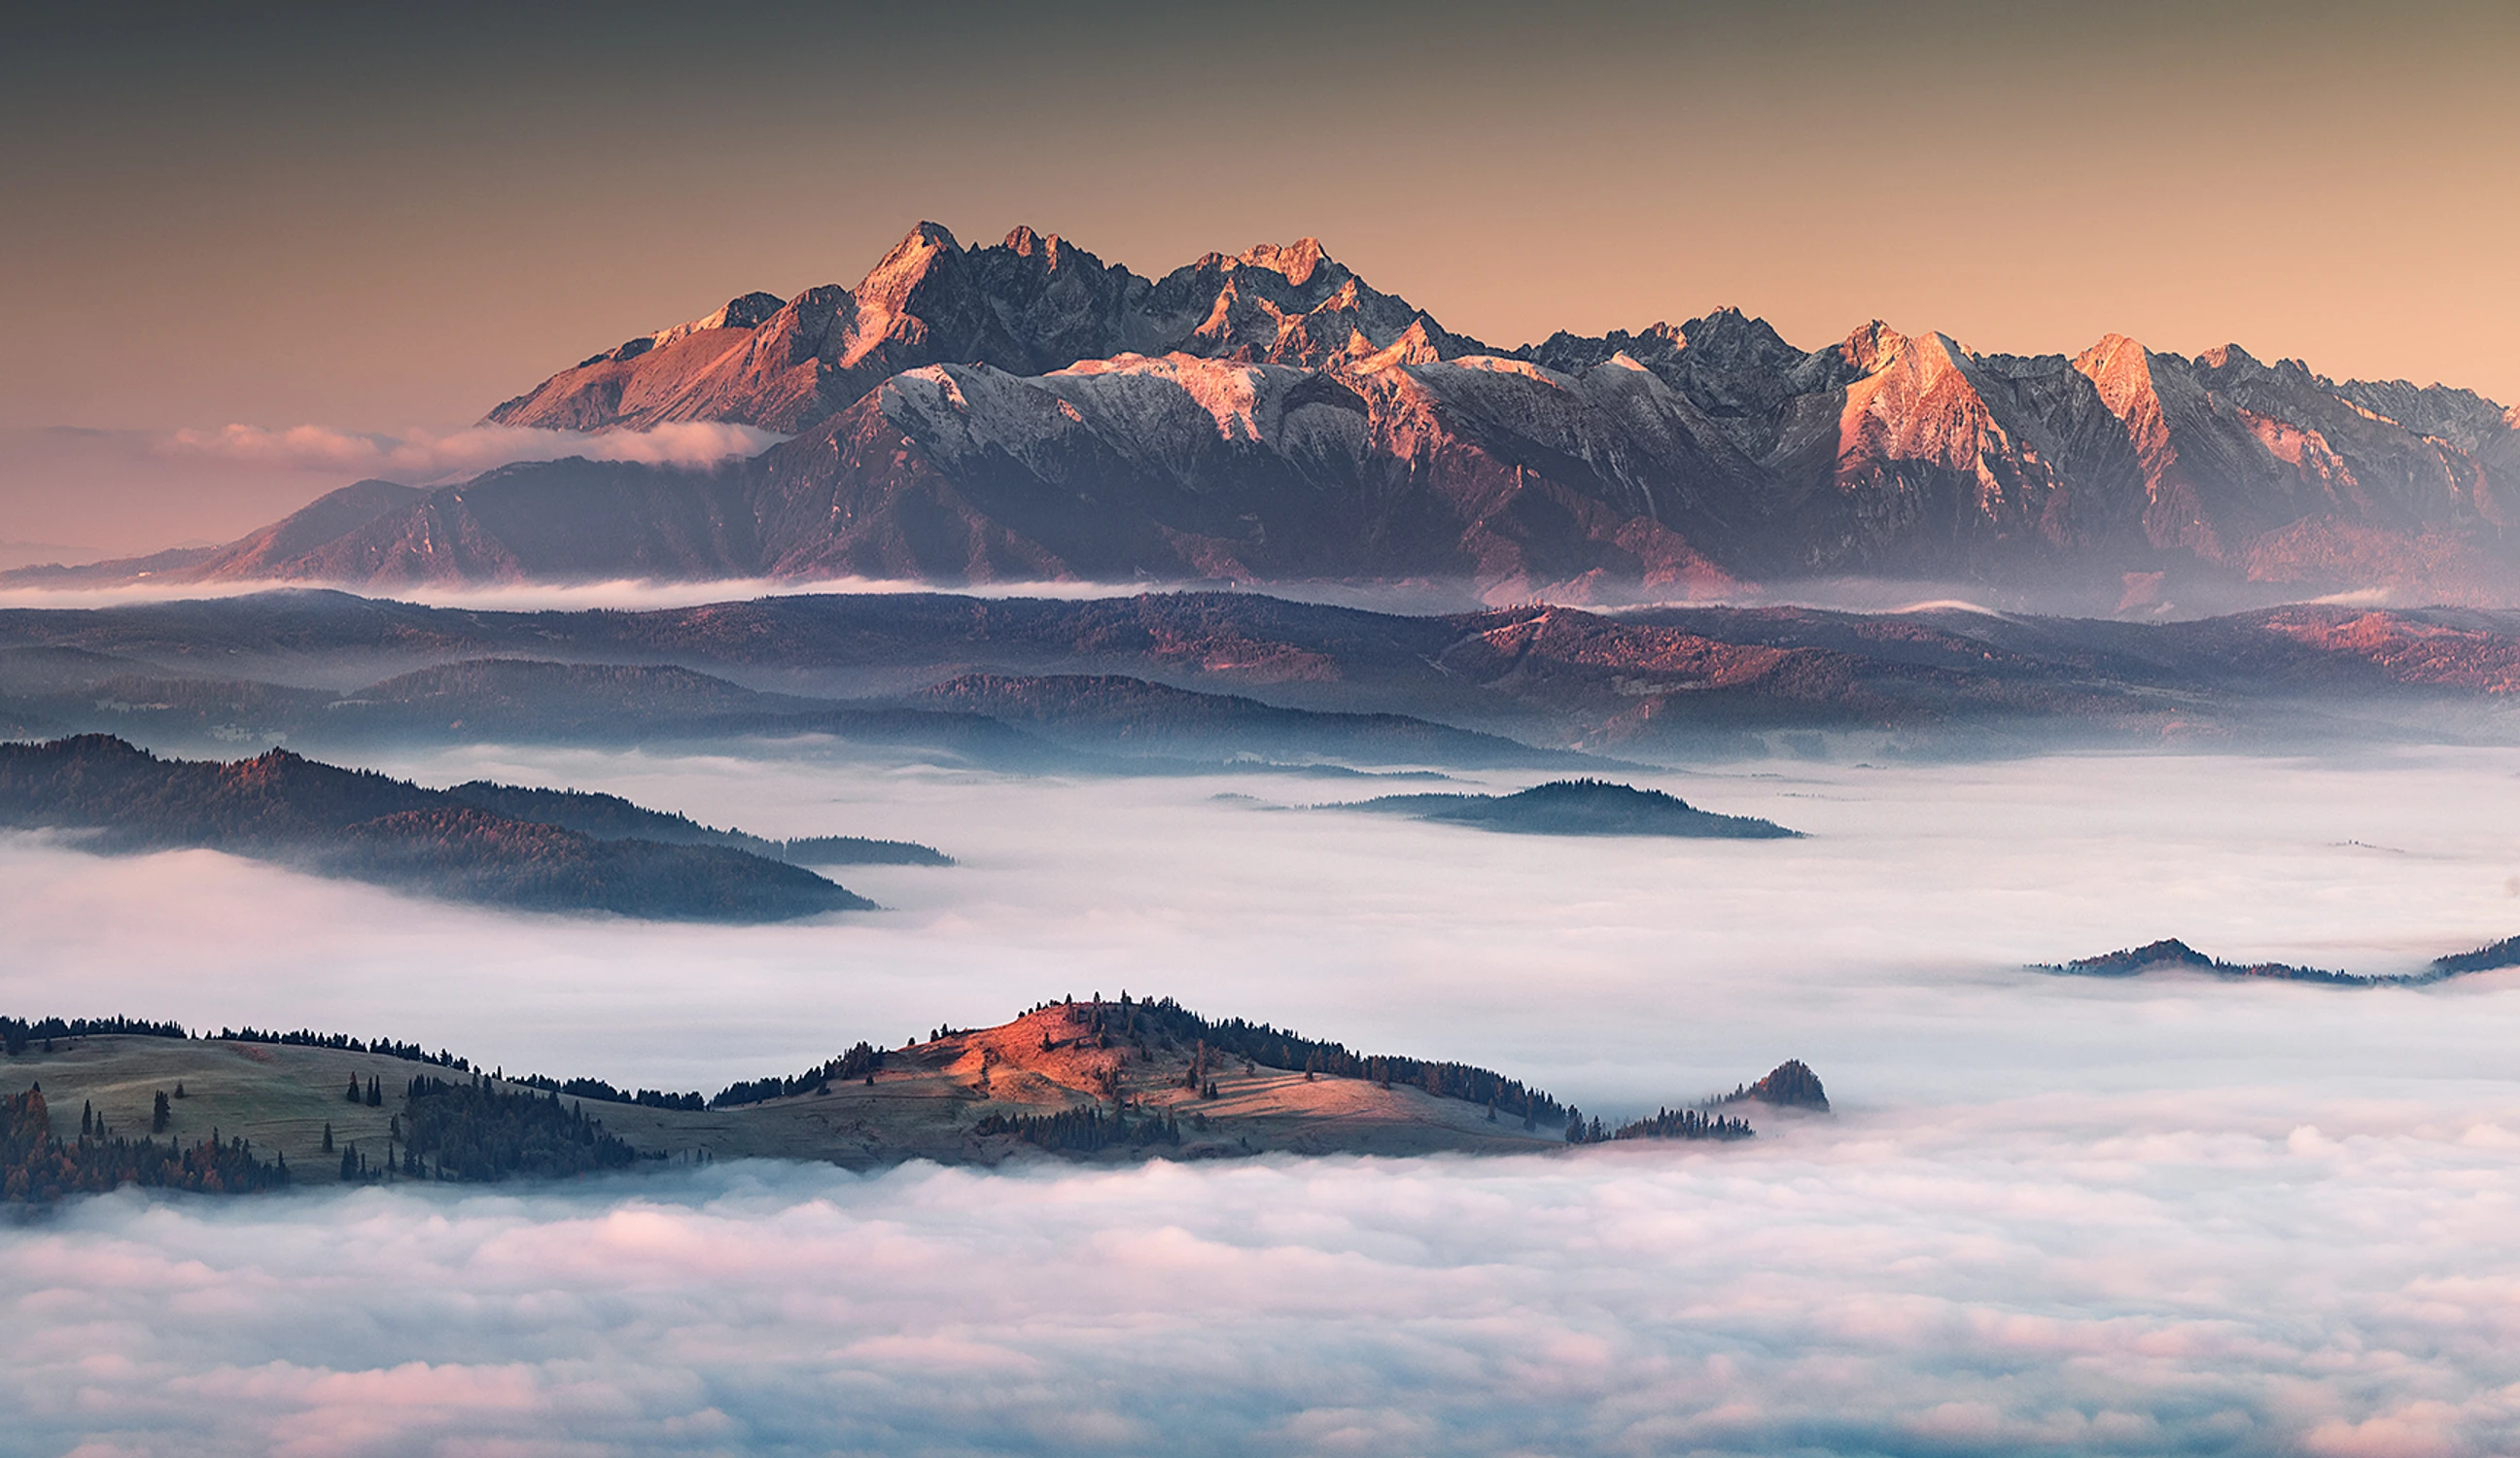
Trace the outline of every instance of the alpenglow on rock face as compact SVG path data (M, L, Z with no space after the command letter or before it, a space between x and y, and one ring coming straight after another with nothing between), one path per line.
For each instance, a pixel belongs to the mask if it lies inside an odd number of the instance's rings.
M892 375L929 365L982 363L1017 375L1039 375L1091 359L1171 353L1320 369L1412 341L1429 359L1442 341L1456 354L1476 346L1445 336L1407 301L1372 290L1308 238L1286 247L1263 244L1235 257L1212 253L1154 282L1060 241L1019 227L999 245L965 248L941 226L922 222L852 289L824 285L782 304L773 294L746 293L705 318L637 338L562 373L488 413L493 423L584 429L720 420L792 433L843 410Z
M2066 587L2130 602L2201 584L2394 589L2428 601L2520 603L2520 413L2450 386L2336 381L2228 346L2189 359L2112 334L2075 356L1977 355L1944 334L1906 335L1876 322L1822 349L1801 350L1739 311L1504 350L1451 331L1401 297L1373 289L1311 240L1205 257L1153 281L1027 228L983 247L922 223L854 287L739 295L707 316L631 338L490 411L492 423L592 431L726 420L793 436L751 461L701 471L574 460L514 466L429 493L367 482L231 546L84 569L35 569L18 579L269 579L385 585L439 581L878 577L954 585L1023 580L1462 582L1497 599L1608 597L1843 575Z

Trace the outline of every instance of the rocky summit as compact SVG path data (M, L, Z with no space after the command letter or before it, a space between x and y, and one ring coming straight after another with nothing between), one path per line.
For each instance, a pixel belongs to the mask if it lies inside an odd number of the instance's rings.
M298 580L355 585L616 578L910 579L948 586L1012 581L1447 583L1500 600L1704 595L1843 576L2058 589L2138 611L2172 594L2251 591L2271 597L2376 588L2411 600L2488 605L2520 603L2520 412L2448 386L2336 380L2228 345L2191 359L2112 334L2075 355L1979 355L1944 333L1905 334L1875 321L1816 351L1793 347L1762 321L1726 308L1681 324L1499 348L1450 331L1401 297L1372 288L1312 240L1208 255L1153 281L1026 227L983 247L922 223L855 286L739 295L704 317L629 338L489 411L490 423L596 432L725 420L789 437L761 456L707 471L574 460L511 466L432 491L363 482L231 545L78 569L30 569L16 580Z

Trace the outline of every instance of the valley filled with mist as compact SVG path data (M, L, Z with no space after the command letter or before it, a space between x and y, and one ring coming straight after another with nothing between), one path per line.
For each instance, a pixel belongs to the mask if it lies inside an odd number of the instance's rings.
M2486 1458L2520 1449L2520 337L2518 5L1854 4L647 5L605 6L28 6L0 57L0 1458Z
M2057 977L2028 967L2175 935L2219 956L2395 975L2520 931L2520 868L2501 830L2520 809L2520 749L2368 746L2326 756L2109 753L1922 763L1761 759L1624 774L1703 810L1789 824L1800 840L1508 835L1410 817L1298 812L1383 790L1261 767L1154 774L1010 773L829 742L758 749L445 743L378 750L363 765L430 787L475 780L598 791L773 839L841 832L940 846L956 864L849 866L848 884L883 907L769 926L690 926L453 906L202 850L99 858L49 831L0 836L0 1006L388 1034L514 1069L698 1089L1089 994L1176 997L1199 1011L1486 1065L1612 1119L1703 1098L1790 1056L1826 1079L1833 1113L1769 1112L1753 1140L1395 1160L1282 1156L1116 1170L1024 1161L993 1171L742 1162L500 1187L319 1185L212 1203L124 1190L0 1231L0 1272L28 1294L1 1347L26 1432L252 1452L375 1430L374 1451L527 1441L559 1425L623 1450L1148 1451L1189 1441L1211 1450L2450 1452L2518 1432L2506 1294L2520 1279L2516 971L2487 972L2420 989L2329 987L2157 973L2119 981ZM1549 772L1447 770L1394 789L1508 794ZM988 1380L959 1397L917 1375L941 1363Z

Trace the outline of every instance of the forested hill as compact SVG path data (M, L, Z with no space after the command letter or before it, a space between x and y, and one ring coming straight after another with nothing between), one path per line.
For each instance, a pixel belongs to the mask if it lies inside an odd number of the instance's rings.
M756 921L872 907L874 904L804 868L725 845L674 844L636 838L608 839L486 809L457 796L377 773L319 763L280 749L234 763L163 760L111 735L83 735L41 743L0 743L0 825L92 831L86 843L103 851L210 848L458 900L542 911L601 911L650 918Z
M1508 833L1588 836L1653 836L1688 838L1797 839L1800 833L1766 819L1705 812L1664 792L1587 778L1550 782L1508 795L1422 794L1385 797L1323 808L1396 815Z
M745 1157L825 1160L868 1170L915 1159L981 1167L1047 1155L1103 1162L1290 1155L1523 1154L1614 1141L1730 1142L1752 1136L1745 1104L1824 1112L1828 1101L1812 1070L1792 1061L1731 1095L1622 1122L1589 1115L1519 1079L1466 1062L1374 1053L1244 1018L1206 1018L1168 998L1104 997L1045 1000L994 1028L938 1027L893 1047L863 1039L798 1072L738 1081L712 1096L511 1072L395 1038L243 1028L190 1035L177 1023L129 1018L0 1018L0 1090L39 1091L50 1107L0 1108L0 1205L134 1182L243 1190L268 1175L303 1182L539 1178Z
M913 842L847 836L815 836L776 842L736 829L716 829L678 814L652 810L611 794L505 785L476 779L453 787L445 793L464 804L509 817L559 826L602 839L638 839L672 845L716 845L801 864L910 864L939 866L955 864L954 859L930 847Z
M2223 978L2302 982L2342 987L2418 987L2459 976L2520 966L2520 937L2513 937L2465 952L2442 955L2420 970L2399 973L2362 974L2272 961L2234 963L2200 952L2179 939L2165 939L2141 946L2055 964L2033 964L2032 970L2059 975L2117 978L2171 972L2200 973Z

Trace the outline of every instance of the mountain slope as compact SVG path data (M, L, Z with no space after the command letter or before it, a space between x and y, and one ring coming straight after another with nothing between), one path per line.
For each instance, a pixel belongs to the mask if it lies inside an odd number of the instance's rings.
M1931 608L1872 615L1791 608L1662 608L1606 613L1538 605L1412 616L1237 593L1158 593L1083 600L918 594L800 595L641 611L523 612L439 607L293 589L209 599L66 609L0 608L0 732L34 738L100 730L161 744L445 742L451 738L624 743L813 735L1011 770L1078 769L1076 742L1176 732L1225 753L1342 755L1392 763L1382 729L1275 711L1396 716L1550 746L1650 759L1758 749L1745 735L1859 734L1918 752L2016 751L2022 744L2509 742L2520 698L2520 614L2308 604L2197 621L2145 624ZM1495 763L1496 744L1398 726L1405 762ZM1006 682L976 695L1014 723L945 707L903 708L908 694L978 675ZM1111 692L1043 682L1106 675L1154 685Z
M1498 600L1732 595L1749 586L1847 576L2012 586L2137 612L2202 594L2222 603L2380 588L2419 601L2520 604L2520 413L2445 385L2333 380L2228 346L2188 359L2111 334L2075 356L1976 354L1943 333L1905 334L1875 321L1823 349L1800 350L1740 311L1496 351L1366 283L1311 240L1207 256L1153 281L1028 228L982 247L922 223L854 286L741 295L704 317L631 338L491 411L493 423L601 431L700 420L745 423L793 436L754 460L701 471L572 460L515 466L427 493L364 482L222 550L0 576L0 582L300 580L363 584L653 578L907 579L949 585L1034 580L1447 583Z
M110 735L85 735L39 744L0 743L0 825L94 830L96 848L126 851L194 847L295 863L323 873L413 889L450 899L543 911L603 911L655 919L764 921L873 907L874 904L806 869L721 844L668 844L638 838L605 839L482 809L451 793L317 762L281 750L228 764L162 760Z
M1377 353L1412 333L1426 349L1459 353L1476 345L1454 337L1400 299L1372 289L1308 238L1286 248L1264 243L1234 257L1213 253L1153 282L1058 240L1019 227L998 245L965 247L941 225L923 222L851 288L823 285L780 305L772 295L747 293L703 319L630 340L490 411L490 423L579 429L700 420L731 420L790 433L835 413L895 373L940 363L981 363L1025 376L1130 351L1316 366Z

